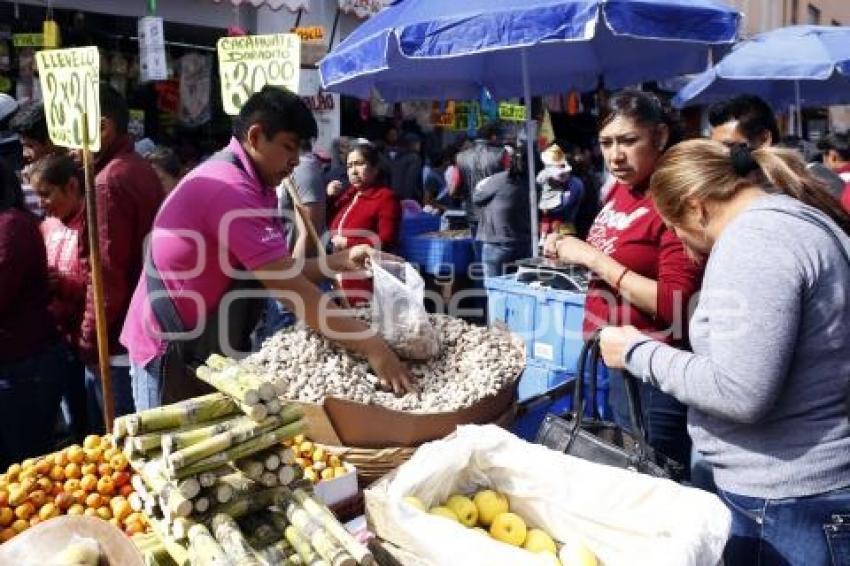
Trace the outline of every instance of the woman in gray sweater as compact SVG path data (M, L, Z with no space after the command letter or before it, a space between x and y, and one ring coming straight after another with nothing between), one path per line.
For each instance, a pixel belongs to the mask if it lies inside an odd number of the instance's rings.
M666 153L651 180L651 195L661 215L695 254L709 255L702 290L689 328L693 354L667 346L629 327L604 329L601 336L602 353L608 366L626 369L642 380L655 385L689 406L689 431L698 450L713 467L718 493L733 513L732 533L725 552L726 566L850 564L850 535L835 515L850 519L850 427L847 404L850 376L850 217L808 172L803 161L793 150L766 148L751 151L745 146L728 147L705 139L681 143Z

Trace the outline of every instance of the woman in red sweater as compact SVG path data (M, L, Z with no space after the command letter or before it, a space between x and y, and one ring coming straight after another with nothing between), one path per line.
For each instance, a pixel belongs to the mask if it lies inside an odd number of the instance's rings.
M587 266L595 275L588 291L585 307L584 331L586 335L606 326L632 325L670 344L682 347L687 345L686 328L691 297L701 285L702 264L688 256L682 243L665 225L648 195L649 180L661 155L676 141L673 123L658 98L651 94L639 91L624 91L612 97L600 117L599 142L608 169L616 181L589 232L586 242L573 237L552 237L547 240L545 252L566 262ZM686 407L670 396L649 385L641 384L640 391L643 418L649 441L653 447L688 467L691 444L686 429ZM616 372L609 371L610 400L616 421L623 426L630 423L622 379Z
M389 251L396 245L401 219L401 206L393 191L385 185L386 175L382 165L381 155L372 143L361 143L353 146L347 157L349 187L343 190L340 181L332 181L328 186L328 192L331 222L329 226L330 240L333 251L343 250L359 244L367 244L378 250ZM371 299L372 284L368 278L354 274L341 278L341 286L349 303L355 306Z

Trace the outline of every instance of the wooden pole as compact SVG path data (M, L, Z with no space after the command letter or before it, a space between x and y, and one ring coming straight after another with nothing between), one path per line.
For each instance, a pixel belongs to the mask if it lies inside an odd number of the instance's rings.
M92 158L89 147L90 141L88 126L88 113L84 112L82 117L83 135L83 159L87 216L87 223L90 253L90 263L93 292L93 300L95 311L99 369L103 397L105 430L111 433L114 417L114 409L109 359L109 341L105 309L105 301L101 258L99 245L96 198L93 175Z

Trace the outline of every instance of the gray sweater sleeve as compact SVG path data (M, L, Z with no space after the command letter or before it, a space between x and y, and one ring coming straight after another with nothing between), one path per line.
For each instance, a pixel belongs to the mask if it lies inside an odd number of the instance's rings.
M652 340L637 341L626 353L626 367L633 374L672 395L685 404L722 419L743 423L756 423L771 410L783 388L793 356L801 318L802 295L806 287L802 267L793 250L779 242L783 238L765 227L739 230L733 238L717 244L712 252L698 306L691 325L691 333L695 343L700 343L699 353L684 352Z

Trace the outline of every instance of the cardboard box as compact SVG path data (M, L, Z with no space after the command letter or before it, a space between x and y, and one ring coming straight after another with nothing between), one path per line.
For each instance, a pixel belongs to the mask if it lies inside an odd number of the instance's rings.
M355 467L347 462L343 462L343 465L346 469L348 473L341 477L320 481L313 486L314 495L327 506L331 506L350 499L356 496L358 492L358 488L357 471Z
M369 405L334 397L327 397L322 405L295 401L304 412L311 440L330 446L347 446L367 448L404 447L414 447L433 440L441 439L455 431L459 424L483 424L493 422L506 413L515 400L517 383L514 382L495 395L483 399L470 407L458 411L439 413L419 413L398 411L375 405Z

